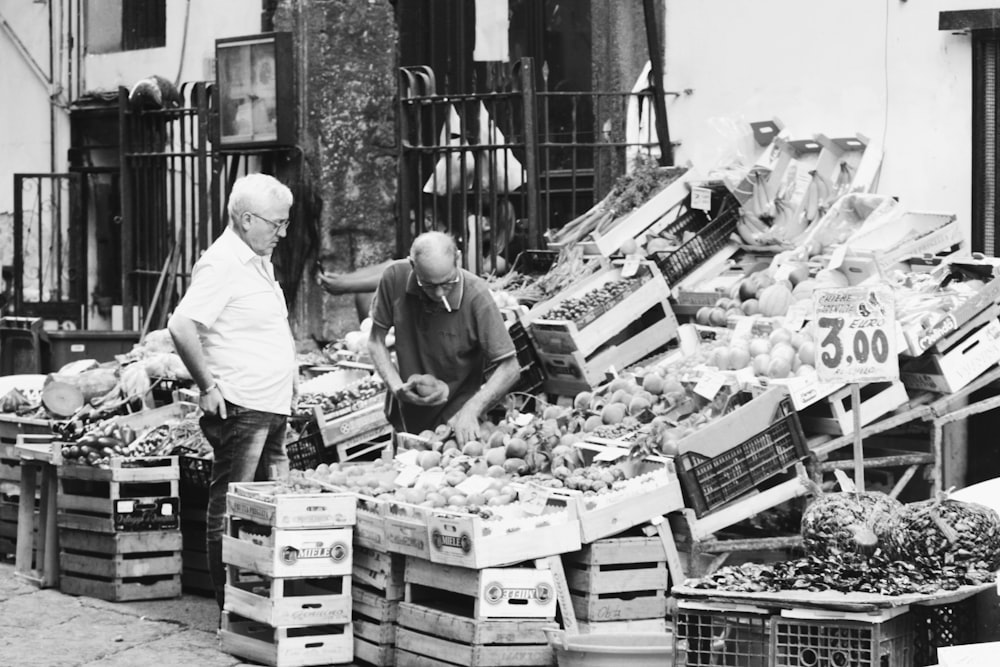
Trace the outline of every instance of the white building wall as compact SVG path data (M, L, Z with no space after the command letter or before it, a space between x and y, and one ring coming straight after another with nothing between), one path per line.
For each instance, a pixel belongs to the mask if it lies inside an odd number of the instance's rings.
M818 132L831 136L866 135L885 139L885 156L878 192L895 195L911 210L955 212L969 234L971 201L971 37L938 31L939 11L1000 7L998 0L835 0L665 0L665 73L667 90L693 89L693 94L667 100L671 138L683 142L676 155L678 163L691 158L700 166L719 156L718 132L712 128L722 119L765 120L777 116L796 138L807 138Z

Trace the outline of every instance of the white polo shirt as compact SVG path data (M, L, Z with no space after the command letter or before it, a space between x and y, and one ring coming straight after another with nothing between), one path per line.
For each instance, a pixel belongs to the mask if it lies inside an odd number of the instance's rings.
M199 324L199 332L208 367L226 400L246 408L280 414L289 414L295 374L297 370L294 341L288 322L288 314L282 289L274 277L273 266L268 258L258 255L228 226L219 238L211 245L194 266L190 287L175 310L177 314L190 318Z

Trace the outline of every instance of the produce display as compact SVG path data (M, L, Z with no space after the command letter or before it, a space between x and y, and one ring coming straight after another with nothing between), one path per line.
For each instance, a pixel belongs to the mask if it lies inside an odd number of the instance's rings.
M545 314L544 319L551 320L567 320L586 323L596 318L605 308L618 302L623 296L635 291L644 281L643 275L608 282L580 297L569 298L559 304Z
M114 420L107 420L93 425L74 441L62 443L61 456L66 463L108 468L112 457L135 458L183 454L207 458L212 457L212 449L202 433L198 421L199 412L180 419L175 419L137 432L129 426Z
M671 167L660 167L652 157L640 154L636 159L633 169L618 179L609 194L587 211L558 229L549 231L549 240L554 243L563 244L573 244L581 241L593 233L605 233L627 214L640 206L683 174L687 169Z
M311 416L315 407L320 408L324 413L349 411L365 404L374 397L385 392L385 385L379 375L374 374L369 377L357 381L348 386L327 392L318 391L300 394L296 408L296 414L303 416ZM310 381L311 388L322 389L317 384L321 377Z
M494 298L500 307L512 307L512 300L518 304L531 304L547 300L600 268L601 262L599 257L585 257L582 246L568 246L559 250L557 257L548 271L540 275L534 275L514 269L500 278L491 277L489 284L494 294L504 295Z

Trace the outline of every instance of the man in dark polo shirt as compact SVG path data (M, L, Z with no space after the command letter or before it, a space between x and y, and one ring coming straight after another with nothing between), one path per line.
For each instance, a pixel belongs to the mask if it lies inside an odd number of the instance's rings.
M371 314L373 322L369 348L373 363L388 387L387 417L396 430L415 433L444 424L451 425L459 445L478 438L480 414L510 389L520 374L515 347L484 280L460 268L460 254L452 237L440 232L427 232L417 237L412 244L409 258L391 263L382 274L372 305ZM422 395L406 380L416 374L430 374L447 385L427 396ZM385 340L389 327L395 327L395 351L399 368L394 367ZM497 363L496 371L486 381L484 374L486 365Z

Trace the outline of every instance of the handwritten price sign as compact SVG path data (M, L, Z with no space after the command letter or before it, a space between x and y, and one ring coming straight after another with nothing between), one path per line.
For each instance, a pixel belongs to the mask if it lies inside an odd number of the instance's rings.
M887 381L898 378L899 374L895 335L894 299L891 289L885 286L861 286L815 291L814 298L817 351L816 367L820 381L857 382Z

